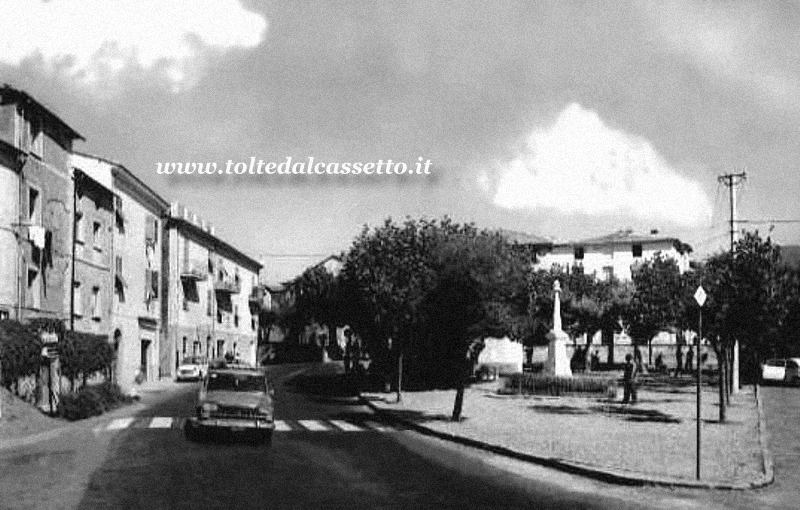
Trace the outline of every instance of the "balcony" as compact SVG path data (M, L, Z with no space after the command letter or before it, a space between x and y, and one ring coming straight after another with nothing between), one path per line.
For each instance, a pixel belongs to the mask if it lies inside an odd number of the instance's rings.
M193 261L184 264L180 276L183 279L197 281L205 281L208 276L207 262L197 262Z
M240 281L236 280L228 279L218 279L213 281L214 290L217 292L232 294L239 294L241 290L241 285Z
M264 290L260 287L253 287L251 292L248 298L248 302L251 313L257 313L262 307L264 299Z

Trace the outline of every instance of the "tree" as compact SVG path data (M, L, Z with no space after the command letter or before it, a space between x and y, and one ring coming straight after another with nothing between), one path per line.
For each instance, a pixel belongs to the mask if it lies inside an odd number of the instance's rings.
M378 366L386 370L394 364L398 365L407 354L412 362L396 375L409 372L416 382L429 387L458 387L461 383L467 347L452 349L452 342L441 337L430 319L431 293L443 293L442 282L452 282L452 271L458 270L461 278L474 282L479 290L481 309L485 316L479 336L488 334L507 335L518 340L529 334L527 276L530 267L523 252L510 243L500 233L479 229L472 224L458 224L446 217L441 220L407 220L400 226L389 219L380 227L370 230L366 227L347 254L342 274L343 299L351 303L347 322L365 341L374 358L386 360Z
M634 291L629 304L623 315L623 319L627 326L629 335L637 345L648 344L648 363L652 363L652 338L661 331L674 328L678 325L680 316L683 310L684 284L676 259L657 253L653 258L636 265L632 269L632 279Z
M2 385L10 390L15 385L15 392L19 395L18 379L36 374L40 367L42 343L39 337L33 329L26 325L13 320L0 321L0 365L2 365Z
M787 299L791 292L781 284L791 284L791 278L786 275L780 263L780 249L768 238L762 239L757 232L747 232L735 243L733 251L718 254L710 258L704 266L702 280L708 294L707 311L704 315L704 328L720 360L720 421L725 421L725 403L730 380L726 375L730 367L732 349L736 339L741 342L746 366L750 377L758 377L752 371L758 367L762 358L769 354L782 325L787 321L791 299Z

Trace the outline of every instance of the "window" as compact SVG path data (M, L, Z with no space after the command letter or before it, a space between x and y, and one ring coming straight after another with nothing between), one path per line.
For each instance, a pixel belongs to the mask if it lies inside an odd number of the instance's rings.
M125 218L123 213L122 204L122 198L115 194L114 199L115 221L117 230L119 235L124 235L125 231Z
M632 247L632 253L633 257L638 258L642 257L642 244L633 244Z
M10 314L9 310L4 309L0 309L0 321L7 320L9 320L10 316Z
M256 322L255 317L251 317L251 328L254 332L256 329Z
M83 244L85 236L84 231L84 220L82 211L78 210L75 213L75 220L76 224L75 229L75 239L76 243Z
M234 326L237 327L238 327L239 323L239 316L238 309L238 305L235 305L234 308Z
M151 290L151 297L156 300L159 296L159 271L152 270L150 271L151 277L150 282L149 282Z
M147 245L153 245L157 243L158 239L158 220L153 216L147 216L146 220L145 231L145 240Z
M187 344L188 338L185 336L183 336L182 341L182 353L185 357L187 349Z
M212 316L213 300L213 291L209 289L207 292L207 302L206 313L208 317Z
M92 308L92 318L96 320L101 320L101 305L100 288L96 286L92 288L91 306Z
M39 273L39 271L35 268L29 266L27 276L27 302L29 307L40 309L41 287L41 279Z
M34 117L31 121L31 152L39 157L43 157L44 147L44 136L42 119L38 117Z
M28 192L28 223L35 225L39 225L41 222L41 212L40 191L33 187L29 187Z
M580 246L574 248L574 256L575 260L583 260L585 252L584 247Z
M77 316L83 316L83 311L82 290L80 282L74 282L73 289L73 299L74 303L73 308L73 314Z
M216 315L217 323L222 323L222 313L218 308Z
M93 245L94 249L98 251L102 251L102 224L97 221L93 221Z

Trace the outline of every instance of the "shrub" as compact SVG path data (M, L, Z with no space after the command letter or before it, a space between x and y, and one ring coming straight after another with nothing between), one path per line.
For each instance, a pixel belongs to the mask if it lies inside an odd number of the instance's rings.
M20 378L36 374L41 364L41 352L42 346L40 338L31 328L17 321L11 320L0 321L0 364L2 364L2 380L0 384L8 388Z
M601 376L581 376L565 377L539 373L526 373L522 374L514 374L506 379L505 388L506 392L530 394L539 394L555 396L570 395L590 395L608 396L616 393L617 387L617 379Z
M62 394L59 401L57 412L59 416L71 421L77 420L99 415L107 411L131 402L131 398L123 394L119 387L115 384L107 382L96 385L85 386L75 393Z

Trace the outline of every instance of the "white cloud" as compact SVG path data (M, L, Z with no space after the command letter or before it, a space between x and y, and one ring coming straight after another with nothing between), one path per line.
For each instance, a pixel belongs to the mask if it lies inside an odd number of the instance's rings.
M709 219L711 209L708 200L698 184L682 176L663 159L646 139L607 127L596 113L573 103L562 111L553 125L546 129L537 129L530 135L526 147L514 160L502 165L495 186L494 203L501 207L513 209L548 209L567 214L608 215L625 215L649 221L655 219L684 226L695 226Z
M223 52L235 48L251 48L261 44L268 24L262 16L245 10L237 0L53 0L48 2L25 0L5 0L0 18L0 62L16 66L30 59L39 59L51 68L66 72L77 79L90 83L104 82L127 70L153 70L162 73L177 90L190 83L210 53Z

